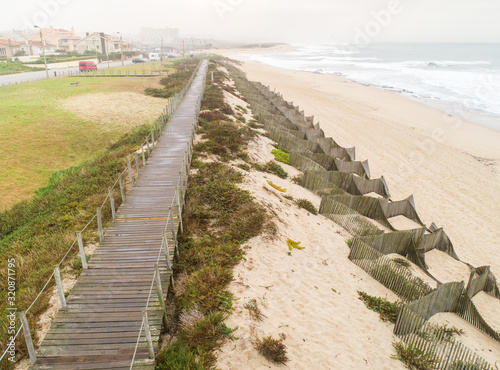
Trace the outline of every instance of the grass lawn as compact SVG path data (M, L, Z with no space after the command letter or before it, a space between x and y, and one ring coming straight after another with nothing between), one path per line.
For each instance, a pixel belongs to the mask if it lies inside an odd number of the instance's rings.
M113 73L130 74L149 74L152 70L156 75L159 71L164 74L168 72L169 74L175 72L173 61L179 59L171 59L169 60L160 61L141 63L136 63L131 65L123 66L116 67L104 70L98 71L98 74L102 72L107 73L108 71ZM102 63L106 64L106 60Z
M44 70L44 68L34 67L29 67L21 63L22 62L4 61L6 62L0 62L0 75L5 75L19 73L24 72L39 71Z
M0 212L22 200L29 199L37 188L45 186L52 173L80 163L91 158L103 149L107 148L119 138L134 127L134 122L125 122L121 125L108 126L81 118L61 107L61 101L72 96L99 92L108 93L127 91L143 93L145 88L158 85L157 79L129 78L86 78L73 77L46 80L0 88L0 156L2 160L0 167ZM69 82L80 82L79 87L72 87Z

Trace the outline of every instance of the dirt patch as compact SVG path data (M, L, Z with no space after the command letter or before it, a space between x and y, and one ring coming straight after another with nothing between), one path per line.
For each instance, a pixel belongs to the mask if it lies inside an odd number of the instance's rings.
M99 93L75 96L67 99L61 102L62 107L67 110L73 112L82 118L99 123L117 125L129 127L139 126L156 120L165 106L166 100L147 96L133 92L120 92L111 94Z

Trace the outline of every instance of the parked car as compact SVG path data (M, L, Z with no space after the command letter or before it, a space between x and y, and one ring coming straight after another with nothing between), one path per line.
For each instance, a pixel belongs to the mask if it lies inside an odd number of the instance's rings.
M145 63L145 60L138 58L133 58L132 61L132 63Z
M93 61L80 61L79 64L79 70L82 72L88 71L97 70L97 65L95 65Z

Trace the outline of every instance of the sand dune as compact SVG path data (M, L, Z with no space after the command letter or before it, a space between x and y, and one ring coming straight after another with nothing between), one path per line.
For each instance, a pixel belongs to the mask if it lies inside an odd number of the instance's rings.
M219 352L218 368L230 369L251 368L336 369L389 369L404 368L400 362L392 359L393 325L384 323L357 298L357 289L395 301L397 297L348 260L347 233L331 221L298 208L282 194L266 184L269 179L295 198L308 198L317 208L320 198L286 179L253 171L245 177L244 187L274 214L278 228L277 239L270 240L259 237L248 242L247 260L235 268L235 279L230 288L236 298L235 311L226 324L240 328L234 333L240 340L226 343ZM389 92L359 84L336 77L280 69L253 62L245 62L242 68L249 78L274 87L287 99L305 110L306 115L314 115L327 135L333 137L342 147L356 146L358 160L369 159L373 178L385 175L393 199L402 199L413 193L420 217L428 226L432 222L444 227L461 259L476 266L491 265L493 273L500 277L500 257L497 252L500 229L499 190L500 133L462 121L459 128L454 128L455 122L442 112ZM492 363L498 358L500 344L487 336L454 314L438 314L431 321L453 325L467 330L460 340ZM467 266L438 251L431 251L426 257L431 273L442 282L468 280L470 274ZM255 338L270 335L277 339L283 332L290 360L286 367L274 366L257 353L252 343ZM249 158L262 163L271 159L271 140L259 137L249 147ZM244 305L254 298L265 316L262 322L253 321ZM305 250L293 250L289 256L286 238L300 241ZM489 300L481 293L474 301L480 310L490 307ZM419 226L406 219L390 219L403 229ZM489 317L496 327L498 312L495 304ZM423 272L412 266L412 271L435 286ZM443 131L445 137L436 141L435 127ZM292 176L299 172L289 166L283 166Z
M245 61L242 67L250 80L259 81L276 89L287 99L305 110L306 115L314 115L327 136L331 136L341 145L346 147L355 146L358 160L369 159L373 179L384 174L393 199L402 199L414 193L417 210L424 223L429 226L433 222L444 228L454 244L459 257L475 266L491 265L493 274L500 277L500 256L497 252L499 247L500 231L500 132L453 118L440 111L385 90L365 86L336 76L286 70L254 62Z

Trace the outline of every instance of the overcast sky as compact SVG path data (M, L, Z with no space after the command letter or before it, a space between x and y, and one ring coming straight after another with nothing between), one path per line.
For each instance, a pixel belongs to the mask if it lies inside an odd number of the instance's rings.
M0 30L22 29L32 24L62 28L74 26L76 31L81 34L90 31L137 33L142 26L155 27L179 27L182 36L212 37L226 40L304 42L351 42L362 33L374 35L374 41L385 42L500 42L500 0L494 0L280 0L144 0L140 1L126 0L35 0L7 1L2 2L2 16L0 22Z

